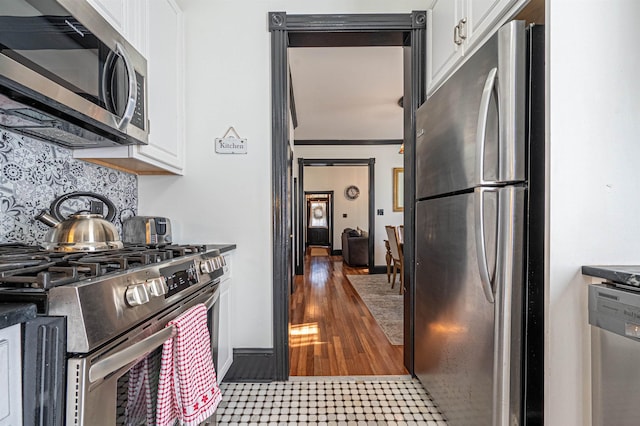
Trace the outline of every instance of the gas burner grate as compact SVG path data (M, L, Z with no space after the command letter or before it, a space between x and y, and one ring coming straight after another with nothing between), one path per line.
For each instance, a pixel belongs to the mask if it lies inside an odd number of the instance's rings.
M11 287L41 289L46 289L108 274L127 270L206 251L206 246L198 245L176 245L154 246L136 245L126 246L122 249L94 252L64 253L48 252L36 246L28 246L21 244L0 244L0 287Z
M69 284L91 276L90 271L86 268L80 268L73 266L59 266L53 262L44 264L28 268L24 268L0 273L0 287L18 287L47 289L62 285Z
M0 261L5 259L14 258L18 258L31 255L35 256L39 255L54 254L43 251L40 247L35 246L31 246L23 244L17 243L4 243L0 245Z
M158 250L161 250L173 253L173 257L179 257L194 254L200 253L206 251L206 246L202 245L190 245L184 244L186 245L172 245L158 246Z

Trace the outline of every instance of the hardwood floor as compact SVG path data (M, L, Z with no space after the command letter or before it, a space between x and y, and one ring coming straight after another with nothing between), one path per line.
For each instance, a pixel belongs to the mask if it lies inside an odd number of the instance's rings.
M346 274L367 274L367 268L355 268L344 265L341 256L309 256L309 249L305 258L305 275L296 277L295 291L291 298L289 335L290 343L290 376L394 375L408 374L403 364L403 346L395 346L391 345L371 314L347 279Z

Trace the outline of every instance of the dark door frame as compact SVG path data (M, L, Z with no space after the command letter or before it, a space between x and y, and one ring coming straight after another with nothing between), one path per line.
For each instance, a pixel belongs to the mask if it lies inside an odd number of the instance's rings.
M374 261L375 221L374 211L375 207L375 158L363 159L310 159L298 158L298 193L304 193L304 166L368 166L368 233L368 255L369 273L374 268L371 266ZM305 247L302 239L298 237L298 257L300 261L296 268L296 275L304 275L304 253ZM299 225L297 231L299 237L304 231L304 218L300 211L298 221ZM300 206L304 205L304 198L300 197L295 202Z
M285 12L269 12L269 29L271 36L272 149L272 184L273 206L272 217L273 237L272 246L273 276L274 380L287 380L289 376L289 343L288 338L290 277L288 271L292 249L290 204L287 183L292 169L288 163L289 135L289 74L287 52L291 40L296 40L297 45L353 46L398 45L405 47L404 132L405 207L404 212L405 236L404 255L406 264L410 266L405 269L405 318L410 318L405 323L405 366L413 375L413 332L414 256L413 241L415 189L413 184L415 173L415 112L425 99L426 29L426 11L415 11L406 14L289 15Z
M300 218L304 220L304 227L308 229L308 225L307 221L308 215L308 204L310 200L306 198L316 194L321 195L327 195L328 206L327 210L328 220L328 241L329 247L332 252L333 248L333 233L334 217L333 219L334 211L334 190L329 190L327 191L304 191L305 209L307 216L303 216ZM304 239L304 245L308 247L308 239L306 236ZM294 200L294 202L298 202L298 200Z

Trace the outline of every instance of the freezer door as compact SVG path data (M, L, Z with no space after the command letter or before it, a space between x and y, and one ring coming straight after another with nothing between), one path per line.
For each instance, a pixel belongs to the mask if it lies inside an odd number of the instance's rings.
M523 279L522 261L524 188L507 187L503 188L478 188L473 192L417 202L416 225L415 368L416 374L445 416L449 426L506 425L519 424L520 408L520 368L521 290Z
M417 110L416 145L416 198L421 199L437 195L451 193L484 185L501 184L525 180L526 49L525 27L523 21L513 21L503 27L479 50L438 90Z

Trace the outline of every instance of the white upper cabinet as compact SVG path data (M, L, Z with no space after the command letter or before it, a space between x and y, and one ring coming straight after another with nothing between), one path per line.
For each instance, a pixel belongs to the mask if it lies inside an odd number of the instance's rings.
M437 2L429 12L427 27L428 31L427 48L428 55L427 58L427 82L438 81L442 80L444 75L461 57L461 45L455 42L454 38L458 35L460 21L465 15L464 8L464 2L451 0L442 0Z
M184 62L183 28L182 13L176 3L171 0L151 0L153 7L148 8L149 16L148 22L150 39L148 41L148 85L149 89L148 104L150 123L149 146L139 147L139 154L144 157L161 162L167 166L175 167L175 173L182 174L184 162L184 71Z
M127 0L87 0L87 2L97 10L117 31L126 36L127 32L126 20L127 14Z
M469 53L500 25L513 15L514 11L525 5L530 0L437 0L429 14L427 30L427 96L431 95L451 74Z
M149 3L156 0L125 0L127 9L127 12L124 20L126 31L122 33L130 44L140 52L144 57L148 59L149 20Z
M175 0L90 0L91 4L111 23L119 22L122 26L114 25L136 49L147 58L147 81L149 129L149 144L145 146L129 146L74 150L74 157L138 174L184 174L185 138L184 70L185 58L183 14Z
M467 0L468 32L466 41L468 46L473 46L477 44L483 36L487 34L493 25L504 11L508 10L515 2L514 0Z

